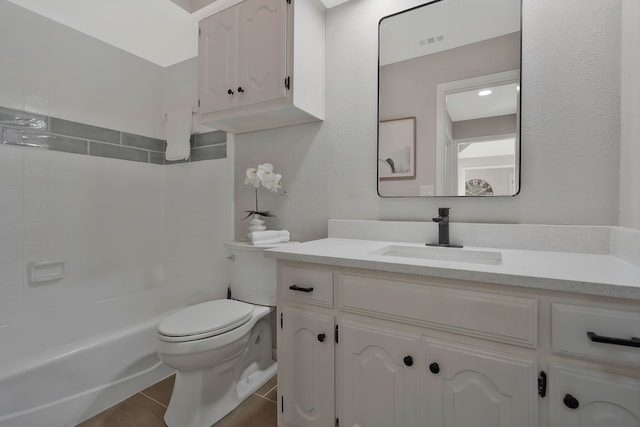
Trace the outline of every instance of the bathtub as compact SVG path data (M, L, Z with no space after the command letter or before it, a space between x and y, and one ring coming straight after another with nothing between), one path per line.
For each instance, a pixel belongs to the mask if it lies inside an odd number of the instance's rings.
M131 297L121 298L90 304L54 315L43 316L0 328L0 395L0 427L60 427L73 426L135 393L140 390L169 376L174 372L158 359L155 349L156 330L160 321L175 310L194 302L193 298L148 291Z

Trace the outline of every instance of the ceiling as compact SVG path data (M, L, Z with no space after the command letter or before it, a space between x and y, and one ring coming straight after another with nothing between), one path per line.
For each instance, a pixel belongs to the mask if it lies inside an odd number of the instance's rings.
M197 24L209 8L190 14L170 0L12 0L8 0L13 3L107 43L158 65L166 67L197 56ZM343 3L349 0L321 0L328 9ZM238 2L233 0L218 0L218 3Z
M520 2L512 0L448 0L420 7L407 13L403 13L383 19L380 24L380 65L386 65L434 53L520 31Z
M488 86L481 89L476 89L447 95L446 100L447 110L453 122L513 114L517 114L518 88L517 83L503 84L505 85ZM488 89L492 91L491 95L483 96L479 96L478 92L484 89Z

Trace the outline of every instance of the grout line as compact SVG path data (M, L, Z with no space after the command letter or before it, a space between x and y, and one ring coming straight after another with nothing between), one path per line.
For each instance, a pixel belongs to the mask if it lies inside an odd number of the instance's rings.
M263 399L270 402L277 404L277 402L271 399L266 398L266 396L260 396L259 394L255 394L254 392L254 395Z
M168 407L158 401L147 395L141 391L141 392L138 393L144 396L150 400L161 406L166 409Z
M266 392L263 396L266 396L270 393L277 388L277 384L273 386L270 390Z

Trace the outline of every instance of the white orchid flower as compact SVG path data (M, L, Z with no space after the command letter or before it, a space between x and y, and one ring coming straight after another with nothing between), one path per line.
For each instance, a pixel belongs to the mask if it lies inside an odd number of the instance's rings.
M257 175L257 169L255 168L249 168L246 170L246 174L244 182L245 185L251 185L257 188L260 186L261 182Z
M261 182L264 187L271 191L275 193L282 187L280 181L282 177L280 174L265 173Z
M257 172L256 174L258 179L261 181L264 181L266 175L274 173L273 172L273 165L269 163L263 163L265 164L258 165Z
M271 217L276 216L267 211L260 211L258 204L258 190L261 185L268 189L270 191L277 194L282 187L281 182L282 175L273 173L273 165L269 163L265 163L263 164L259 164L257 168L249 168L246 170L244 184L253 186L255 194L255 210L250 210L244 211L248 214L242 219L246 219L254 215L259 215L265 217ZM284 190L281 195L284 197L286 193Z

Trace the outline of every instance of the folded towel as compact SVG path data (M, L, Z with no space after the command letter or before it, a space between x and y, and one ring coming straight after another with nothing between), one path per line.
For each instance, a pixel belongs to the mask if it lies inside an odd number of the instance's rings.
M289 238L287 237L283 237L281 238L269 239L253 242L254 247L255 246L263 246L289 242Z
M290 241L290 235L289 231L285 230L268 230L264 231L254 231L249 233L248 236L254 245L260 245L278 243L284 243Z
M190 105L179 107L167 114L166 125L166 138L167 144L165 156L167 160L171 161L188 159L190 155L190 138L192 130L192 109Z

